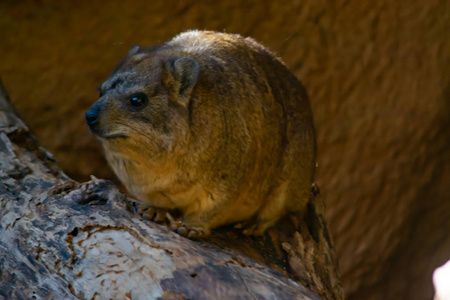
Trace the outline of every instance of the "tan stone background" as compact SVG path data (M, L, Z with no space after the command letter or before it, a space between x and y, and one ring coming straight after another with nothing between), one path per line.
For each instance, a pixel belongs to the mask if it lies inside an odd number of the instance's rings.
M104 163L98 143L89 133L84 123L84 112L97 98L96 87L106 78L114 64L134 45L149 45L163 41L184 30L196 28L238 33L255 38L276 52L308 88L315 117L319 150L317 179L327 206L328 220L338 253L343 281L349 299L431 299L431 271L450 257L450 2L432 0L328 1L318 0L296 1L80 1L1 1L0 5L0 74L15 104L47 148L54 153L62 168L73 178L84 181L90 174L111 178L111 173Z

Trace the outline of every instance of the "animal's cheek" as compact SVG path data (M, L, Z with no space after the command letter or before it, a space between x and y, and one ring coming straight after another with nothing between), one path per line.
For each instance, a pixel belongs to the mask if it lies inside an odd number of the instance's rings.
M120 111L114 108L110 108L106 107L99 115L99 122L98 127L106 134L122 134L126 135L126 133L130 131L133 127L133 121L130 117L126 112Z

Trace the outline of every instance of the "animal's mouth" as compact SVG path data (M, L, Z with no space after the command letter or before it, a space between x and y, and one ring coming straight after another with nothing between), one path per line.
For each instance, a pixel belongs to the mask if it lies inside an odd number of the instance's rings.
M97 135L101 138L106 139L125 138L129 137L122 133L109 133L107 134L103 134Z
M101 139L110 139L123 138L127 138L128 136L121 132L106 132L102 130L92 130L91 128L91 132Z

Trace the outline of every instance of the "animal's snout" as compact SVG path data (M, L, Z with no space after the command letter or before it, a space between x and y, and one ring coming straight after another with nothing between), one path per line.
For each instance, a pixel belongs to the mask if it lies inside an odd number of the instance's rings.
M98 119L100 111L100 106L98 103L94 103L91 107L85 114L86 123L91 127L95 126L98 121Z

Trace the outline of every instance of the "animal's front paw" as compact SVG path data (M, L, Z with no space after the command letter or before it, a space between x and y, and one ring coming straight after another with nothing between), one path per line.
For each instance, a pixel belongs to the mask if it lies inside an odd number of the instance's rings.
M190 226L186 224L181 221L172 221L170 225L170 229L175 232L183 236L194 240L204 238L208 236L209 236L210 232L209 230L203 227L195 226Z
M169 213L167 209L160 208L156 208L148 205L144 203L138 203L137 208L138 212L145 218L149 220L153 221L157 223L164 223L167 219L170 223L172 220L172 218Z

